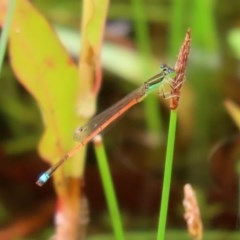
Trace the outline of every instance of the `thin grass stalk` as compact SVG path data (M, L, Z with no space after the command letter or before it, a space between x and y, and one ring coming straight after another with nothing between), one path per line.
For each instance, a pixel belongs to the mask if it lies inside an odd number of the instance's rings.
M165 165L164 172L163 185L160 210L158 225L157 240L164 240L165 236L165 232L167 216L169 197L171 183L172 167L174 151L174 147L176 131L177 115L177 111L175 110L171 110L170 113L170 120L169 124L168 137L166 155Z
M103 142L102 141L102 137L99 135L94 138L94 147L97 160L103 185L104 190L107 203L111 218L113 228L115 237L116 240L121 240L125 239L124 237L124 233L120 215L120 213L114 188L109 166L107 157Z
M169 29L170 36L169 37L169 56L172 58L174 58L176 53L177 52L179 47L179 43L184 35L185 31L186 28L185 28L184 24L186 20L186 6L187 4L185 0L174 0L176 1L172 1L171 11L171 15Z
M16 4L16 0L12 0L9 2L8 9L6 17L4 26L1 34L0 47L0 71L1 73L3 61L6 50L8 38L10 28L13 16L14 10Z
M191 33L190 28L186 34L184 41L180 49L177 60L175 65L175 69L176 75L173 80L171 84L171 89L170 110L171 108L170 114L170 118L168 136L167 148L165 164L162 193L158 227L157 240L164 240L167 216L168 206L170 192L172 169L173 158L174 152L174 145L176 132L177 116L177 110L179 103L181 93L181 89L184 81L186 67L190 50L191 37Z
M147 76L151 68L151 56L152 58L151 49L151 42L148 29L148 21L146 16L144 3L143 0L132 0L131 3L132 7L134 24L134 28L136 32L136 40L138 48L142 56L142 68L143 76ZM161 115L158 109L159 102L157 98L153 96L149 96L144 102L144 108L146 121L149 132L153 134L153 136L161 131L162 127Z

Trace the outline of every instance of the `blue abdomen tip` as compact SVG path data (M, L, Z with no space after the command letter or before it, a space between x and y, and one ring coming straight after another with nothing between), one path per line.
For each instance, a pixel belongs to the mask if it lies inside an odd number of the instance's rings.
M50 175L46 173L42 174L39 178L36 183L38 186L41 186L47 182L50 177Z

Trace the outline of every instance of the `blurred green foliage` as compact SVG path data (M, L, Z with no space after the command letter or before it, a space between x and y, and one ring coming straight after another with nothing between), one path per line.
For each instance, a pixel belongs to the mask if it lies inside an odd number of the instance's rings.
M225 110L222 103L226 97L231 99L240 105L240 77L239 54L240 44L239 37L240 5L239 1L198 1L182 0L168 1L146 0L144 9L148 24L150 43L153 56L161 61L173 63L186 31L190 27L192 31L192 47L183 94L180 105L179 115L179 132L175 157L174 184L178 187L187 181L197 185L201 189L201 193L206 194L206 200L209 196L215 195L212 205L220 200L222 206L214 216L203 213L209 228L215 225L212 219L216 219L224 212L236 217L236 208L238 199L231 195L237 191L235 182L227 181L226 188L212 174L213 169L217 169L217 176L228 179L235 176L236 172L228 172L231 157L231 152L225 155L224 165L220 166L218 161L212 161L211 156L212 151L216 151L217 143L223 139L228 139L233 135L238 134L238 130ZM134 84L138 84L146 79L141 78L142 70L138 61L138 52L134 51L137 45L134 41L135 31L132 23L134 18L129 0L112 0L109 12L109 23L106 27L106 42L104 46L103 63L106 78L103 82L102 90L105 95L100 93L99 109L107 108L108 104L102 104L109 101L108 96L113 89L117 96L112 96L113 102L132 89ZM8 153L15 153L28 151L35 148L42 129L41 117L34 101L28 94L23 87L16 82L6 60L0 81L0 89L4 89L0 96L0 111L1 147L6 149ZM65 38L70 39L72 33L78 37L81 6L78 0L72 1L45 1L35 0L34 3L40 10L53 24L67 29ZM115 130L105 136L109 141L114 139L116 143L110 143L109 146L117 145L123 135L122 131L126 133L126 139L135 132L127 131L133 124L127 120L130 127L126 128L124 121L118 125L120 131ZM122 20L126 21L130 30L122 36L109 36L110 28L110 21L118 21L122 24ZM162 170L149 168L145 171L155 174ZM165 123L166 108L162 105L163 119L163 127ZM204 203L204 211L210 202ZM75 45L71 42L69 48ZM116 88L122 91L116 93ZM116 25L116 32L120 31ZM227 188L230 192L223 192ZM132 47L126 49L126 45ZM213 191L217 188L217 194ZM157 164L149 165L156 167ZM114 45L111 41L115 41Z

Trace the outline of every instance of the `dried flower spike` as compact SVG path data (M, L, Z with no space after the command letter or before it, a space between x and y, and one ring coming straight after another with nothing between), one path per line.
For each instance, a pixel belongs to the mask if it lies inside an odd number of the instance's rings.
M187 224L188 232L191 237L195 240L201 240L202 238L203 228L201 219L200 212L194 190L190 184L185 184L184 187L184 197L183 204L185 212L184 214L184 218Z
M182 86L185 76L185 71L187 63L190 50L191 38L191 33L190 29L189 29L186 34L186 36L183 44L179 52L177 60L175 66L176 77L173 80L171 84L171 94L170 109L174 110L175 109L178 107L181 90Z

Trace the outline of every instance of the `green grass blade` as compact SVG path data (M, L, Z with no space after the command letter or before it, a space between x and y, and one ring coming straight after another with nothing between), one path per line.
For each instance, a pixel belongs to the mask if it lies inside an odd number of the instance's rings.
M152 69L151 60L152 53L151 52L151 42L147 23L148 25L145 9L144 0L132 0L131 2L133 14L134 26L136 33L136 39L138 48L142 56L142 71L145 80L149 77L149 74ZM160 132L162 128L161 118L160 114L158 110L158 104L159 102L157 98L153 96L149 96L144 102L144 107L146 119L147 126L150 133L155 134Z
M185 26L186 16L186 6L185 8L186 2L181 0L180 0L176 0L171 3L173 3L172 6L170 22L169 31L170 35L169 38L169 55L171 58L175 58L175 55L178 50L179 46L179 42L181 42L182 38L184 35L188 26Z
M120 214L116 197L114 189L113 183L110 172L108 163L105 149L102 140L101 136L99 134L94 140L94 147L100 172L101 177L104 189L107 202L112 221L113 228L116 240L122 240L124 239L124 235Z
M1 72L3 61L6 50L7 43L8 39L9 32L12 20L15 6L16 0L11 0L9 3L8 9L6 17L5 22L1 36L0 45L0 72Z
M167 216L168 205L170 192L171 179L172 171L172 166L174 151L175 136L176 130L177 117L177 113L175 110L171 110L170 115L170 121L169 126L168 137L167 148L165 165L163 183L163 187L162 192L161 203L159 221L157 237L157 240L164 240L165 236L165 232Z

